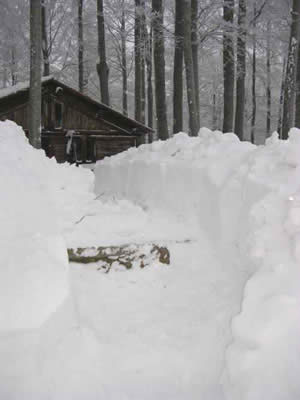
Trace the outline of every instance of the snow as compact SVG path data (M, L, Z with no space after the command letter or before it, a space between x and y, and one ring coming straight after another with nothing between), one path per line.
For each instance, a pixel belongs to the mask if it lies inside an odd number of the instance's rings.
M235 135L201 129L196 139L181 133L167 141L143 145L97 163L95 169L95 194L92 190L94 177L92 172L84 168L57 164L29 146L20 128L11 122L0 123L0 182L5 191L1 194L0 227L1 260L0 265L0 398L11 399L159 399L256 400L299 400L300 344L299 337L300 319L300 130L291 130L289 140L282 142L275 133L263 147L240 142ZM152 244L169 247L171 265L162 265L150 258L148 268L127 270L117 265L107 273L98 270L100 263L87 265L67 264L66 248L89 247L85 254L93 254L92 246L138 245L147 253Z
M0 181L1 189L0 226L0 246L1 250L0 267L0 397L5 399L18 398L40 398L38 392L43 386L42 379L35 379L41 375L39 358L49 344L49 352L55 348L55 341L67 327L75 324L75 317L69 321L72 310L68 263L65 240L61 230L70 226L81 211L93 196L91 190L93 177L89 171L77 169L66 165L59 167L54 160L46 158L43 151L37 151L30 146L21 128L11 121L0 122L0 154L1 166ZM49 338L44 326L57 318L62 309L66 310L62 323L51 328L55 333Z
M201 129L198 138L190 138L184 134L177 135L168 142L158 142L125 152L96 164L96 193L123 199L128 199L147 209L159 208L165 215L172 215L190 225L200 225L221 259L226 272L237 285L245 288L237 306L240 311L232 321L232 336L226 350L222 378L224 389L229 400L292 399L300 399L300 386L297 378L300 372L299 312L300 308L299 251L299 203L294 199L300 196L300 130L291 129L289 141L281 142L275 133L265 146L256 147L248 143L240 143L235 135ZM231 263L235 265L234 271L227 266Z
M67 261L64 242L57 228L58 221L54 206L49 199L46 185L47 175L42 178L42 170L34 172L37 164L46 165L44 155L40 152L33 151L27 144L22 130L10 122L0 122L0 151L1 167L0 184L2 188L0 213L1 229L0 233L1 253L0 286L0 301L2 309L0 315L0 331L37 328L50 316L64 300L68 292ZM48 163L53 165L53 161Z

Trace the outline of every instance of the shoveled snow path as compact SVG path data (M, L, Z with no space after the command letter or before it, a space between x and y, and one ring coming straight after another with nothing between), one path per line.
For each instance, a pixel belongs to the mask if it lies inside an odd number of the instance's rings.
M81 327L86 328L96 336L98 352L95 356L98 370L96 374L102 385L103 400L148 400L187 399L224 400L220 379L224 364L224 352L231 339L230 328L230 320L240 309L241 293L245 277L238 265L234 265L233 260L219 259L212 244L207 239L204 233L198 232L198 240L187 243L173 243L168 245L171 255L171 266L127 271L111 271L108 275L97 271L93 268L71 264L72 290ZM156 225L157 233L163 238L163 226L158 219ZM152 232L155 236L155 222L152 218ZM90 222L95 226L95 219L91 218ZM130 212L134 213L134 206Z

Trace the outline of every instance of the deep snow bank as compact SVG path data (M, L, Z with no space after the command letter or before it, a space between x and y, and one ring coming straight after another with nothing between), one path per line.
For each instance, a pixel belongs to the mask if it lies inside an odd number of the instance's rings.
M47 159L42 151L37 151L30 146L21 128L11 121L0 122L0 184L1 188L0 227L0 246L1 250L0 267L0 332L6 331L30 329L40 327L66 298L69 292L67 270L68 263L65 244L61 232L80 215L81 209L90 197L88 190L92 185L93 178L91 172L67 166L58 166L54 160Z
M300 371L300 343L299 339L300 319L300 282L299 278L300 260L300 132L292 129L288 142L279 141L275 133L265 146L257 147L247 143L240 143L236 136L202 129L198 138L190 138L183 133L166 142L158 142L133 149L98 163L96 167L96 193L129 199L145 207L162 210L203 228L214 243L221 257L226 257L239 264L250 277L246 285L240 313L234 320L232 326L233 340L226 353L223 381L228 400L261 400L266 398L295 400L300 398L300 386L298 378Z

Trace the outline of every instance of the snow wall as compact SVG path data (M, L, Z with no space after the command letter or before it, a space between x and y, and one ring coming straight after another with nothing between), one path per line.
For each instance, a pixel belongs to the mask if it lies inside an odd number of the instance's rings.
M268 398L275 400L295 400L300 398L300 247L300 130L291 129L289 141L280 141L276 133L268 140L266 145L258 147L246 142L241 142L233 133L224 134L203 128L196 139L182 133L165 142L161 141L131 149L114 157L98 162L95 170L97 194L129 199L151 210L158 210L181 219L188 224L196 224L207 233L221 257L226 257L244 270L247 277L240 312L232 321L232 342L227 350L222 380L228 400L264 400Z
M22 129L10 121L0 122L0 250L0 399L31 399L44 398L45 391L51 392L55 386L56 371L62 371L62 362L58 361L59 369L52 366L58 356L67 358L66 349L76 350L78 355L81 343L78 339L72 349L69 344L62 348L58 347L65 339L69 343L75 340L70 333L76 324L69 284L67 251L63 233L77 220L82 216L87 204L93 197L93 174L86 170L67 165L58 165L54 159L48 159L42 150L33 149L29 144Z
M0 302L1 306L0 321L0 331L9 331L21 329L31 329L40 327L65 299L69 292L67 270L68 263L65 243L61 232L81 213L79 208L83 207L84 201L78 201L79 196L85 196L87 201L89 197L88 186L92 190L93 176L87 171L65 165L60 167L55 160L46 158L43 151L37 151L30 146L21 128L11 121L0 122L0 155L1 171L0 176L1 196L0 219L1 223L0 234L1 259L0 278Z

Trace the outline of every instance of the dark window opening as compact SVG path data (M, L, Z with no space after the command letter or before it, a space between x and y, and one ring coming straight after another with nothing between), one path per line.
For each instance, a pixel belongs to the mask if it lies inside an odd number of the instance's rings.
M62 128L63 122L63 104L56 102L55 103L55 128Z

